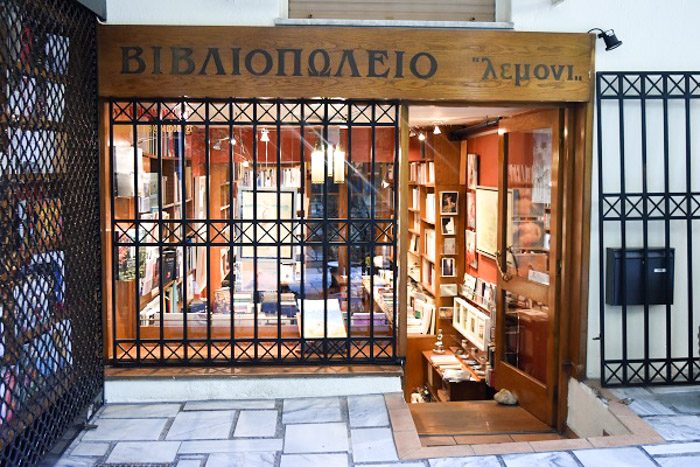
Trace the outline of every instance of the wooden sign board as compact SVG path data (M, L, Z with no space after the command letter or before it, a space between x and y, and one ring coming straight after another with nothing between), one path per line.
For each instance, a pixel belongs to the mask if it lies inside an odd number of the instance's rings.
M99 26L99 95L107 97L269 97L273 98L332 97L367 99L396 99L416 101L523 102L585 102L591 98L595 36L586 34L540 33L501 31L377 28L115 26Z

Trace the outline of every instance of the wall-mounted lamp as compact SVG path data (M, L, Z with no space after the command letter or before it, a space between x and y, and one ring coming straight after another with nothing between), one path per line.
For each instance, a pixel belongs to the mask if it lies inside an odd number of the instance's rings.
M222 142L228 140L229 140L230 145L233 146L236 144L236 139L233 137L229 138L223 138L216 140L214 144L212 145L212 149L217 150L217 151L222 149Z
M594 31L598 32L597 37L603 39L606 46L606 52L617 48L622 45L622 41L617 38L613 29L605 30L605 31L599 28L593 28L588 31L588 33L594 32Z
M264 127L261 131L260 137L260 141L263 142L267 143L270 142L269 134L269 130L265 128Z

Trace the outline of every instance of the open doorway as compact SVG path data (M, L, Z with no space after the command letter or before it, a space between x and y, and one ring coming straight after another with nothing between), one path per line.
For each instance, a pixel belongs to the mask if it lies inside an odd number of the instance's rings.
M565 147L566 109L553 107L466 107L410 106L408 207L408 327L406 380L406 396L423 445L464 444L559 438L557 405L559 373L558 344L560 337L560 289L562 172L558 169ZM494 400L495 393L503 388L516 405L502 405Z

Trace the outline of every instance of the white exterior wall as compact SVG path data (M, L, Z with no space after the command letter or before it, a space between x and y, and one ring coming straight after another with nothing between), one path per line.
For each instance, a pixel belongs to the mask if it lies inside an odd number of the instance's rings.
M560 0L497 0L498 20L512 20L516 30L533 31L585 32L594 27L613 28L624 45L611 52L605 52L602 40L597 43L596 66L597 71L687 71L700 70L700 53L695 52L695 44L700 43L700 29L696 25L700 12L700 0ZM273 26L275 19L287 17L287 0L108 0L108 24L257 25ZM597 168L594 163L592 199L588 349L588 377L599 377L600 355L598 342L591 339L599 334L599 278ZM676 281L672 331L678 352L683 352L687 342L687 302L685 292L690 285L685 282L686 258L684 249L685 223L677 223L671 232L674 243L682 245L676 251ZM633 135L638 134L639 108L626 107L628 174L627 190L642 189L639 185L639 141L633 141ZM670 105L671 161L684 159L683 107ZM665 318L662 307L651 307L652 356L663 357L665 353ZM613 191L619 182L618 148L614 137L605 149L604 175L606 189ZM630 351L638 355L642 346L642 322L639 310L629 309L630 329L628 333ZM649 174L659 174L663 138L658 130L648 135ZM619 356L618 344L620 331L613 318L606 326L608 357ZM671 163L670 186L682 191L685 186L685 169L680 165ZM641 223L629 223L628 228L628 246L641 246ZM608 246L619 246L619 225L611 225L605 232ZM658 228L650 229L650 246L663 246L663 222ZM648 108L648 127L660 128L660 108ZM651 176L649 190L663 190L663 180ZM696 159L693 178L700 186L700 159ZM700 248L700 222L695 227L695 246ZM700 291L700 268L696 268L694 288ZM696 131L693 147L700 148L700 131ZM700 308L696 304L695 325L700 324ZM619 312L619 307L608 310L612 318ZM697 113L694 105L690 113Z
M624 45L608 53L600 39L597 46L596 71L700 71L700 55L693 46L700 40L700 31L695 22L700 15L700 2L689 0L565 0L553 6L551 0L511 0L512 19L516 30L533 31L583 32L595 27L606 29L613 28ZM598 178L596 146L594 142L594 167L592 193L590 285L589 294L588 359L588 377L600 377L600 343L590 340L599 334L599 292L599 265ZM688 258L685 252L685 221L673 221L670 238L676 247L675 295L672 316L672 345L677 355L684 355L687 350L688 311L686 267ZM670 190L685 191L685 164L684 110L682 101L669 104ZM626 191L642 191L640 160L641 142L640 131L641 111L638 103L625 104ZM647 139L649 191L663 191L663 149L662 110L660 105L651 103L647 107L647 128L653 128ZM618 138L612 134L618 131L617 126L603 130L607 133L603 167L604 186L608 192L619 190L620 179ZM650 353L652 357L665 357L665 306L650 307ZM628 307L628 333L630 357L640 358L643 350L643 334L642 307ZM619 324L620 307L608 307L606 313L606 358L619 358L621 330ZM627 227L627 247L642 247L642 222L628 222ZM663 221L649 224L649 247L664 247ZM605 232L606 246L620 247L620 222L607 222ZM692 104L691 113L696 128L691 147L700 148L700 112L700 104ZM700 191L700 157L696 157L693 169L694 191ZM616 122L617 102L609 102L602 108L613 116L604 118L604 122ZM700 323L700 308L696 304L700 297L696 294L693 336L697 336L697 327ZM700 290L700 264L695 260L694 289ZM696 249L700 246L700 223L695 222L694 242ZM693 346L697 355L697 340Z

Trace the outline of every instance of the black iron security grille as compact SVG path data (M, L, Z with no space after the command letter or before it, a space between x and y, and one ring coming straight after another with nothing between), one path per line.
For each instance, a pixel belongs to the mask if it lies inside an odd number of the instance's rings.
M103 382L100 282L101 274L99 220L95 16L75 2L63 0L5 0L0 3L0 233L0 445L0 465L33 465L39 462L72 423L101 393Z
M288 100L232 99L117 99L110 101L111 199L113 241L111 357L114 365L299 364L315 362L396 362L396 289L378 288L379 281L396 284L397 199L398 105L392 102L321 99Z
M697 129L700 107L700 72L605 72L597 74L598 193L599 226L601 382L606 385L638 385L696 383L700 380L700 358L698 354L698 327L700 321L693 291L700 287L697 253L693 249L700 237L700 162L698 155L700 133ZM629 288L641 289L642 304L632 305L623 301L621 306L606 305L606 249L611 247L622 249L637 249L643 258L639 283L629 284L625 277L633 273L622 262L620 295L624 297ZM652 257L652 248L666 255L675 252L675 289L671 302L659 305L648 299L671 285L671 279L665 274L670 262L661 267L646 267Z

